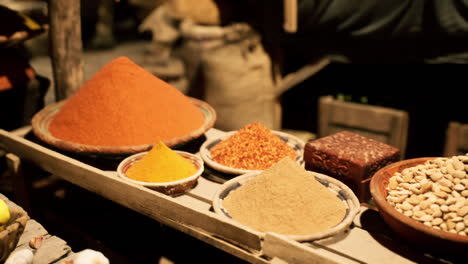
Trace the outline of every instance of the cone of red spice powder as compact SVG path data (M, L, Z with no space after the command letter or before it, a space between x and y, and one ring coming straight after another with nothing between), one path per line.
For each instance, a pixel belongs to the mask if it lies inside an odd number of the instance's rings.
M210 154L213 160L223 165L233 168L251 170L263 170L268 168L287 156L294 160L296 159L296 154L295 150L273 133L270 129L258 122L254 122L245 126L228 138L219 143L210 150Z
M175 88L151 74L125 57L120 57L107 64L96 73L72 96L66 102L50 123L49 130L54 137L68 141L87 145L104 146L131 146L152 144L158 140L166 140L186 135L201 127L204 122L204 117L202 113L185 95Z

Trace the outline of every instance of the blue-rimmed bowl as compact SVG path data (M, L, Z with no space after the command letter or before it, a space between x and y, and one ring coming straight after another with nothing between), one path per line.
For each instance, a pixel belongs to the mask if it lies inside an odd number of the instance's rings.
M230 137L238 131L230 131L232 132L227 132L222 136L205 141L200 148L200 155L203 160L207 165L216 170L224 173L235 174L239 175L252 172L257 171L231 167L221 164L215 161L211 156L211 150L218 144L222 141ZM295 161L301 165L304 165L303 155L305 143L300 139L294 136L287 133L272 130L272 133L276 135L296 152L296 156Z
M358 199L349 187L340 181L327 175L308 171L309 174L335 194L343 202L346 207L346 214L339 224L324 231L316 233L304 235L294 235L282 234L292 239L298 241L308 241L326 238L337 234L347 230L360 210L360 204ZM228 196L230 192L240 187L261 173L261 171L257 171L249 173L234 178L224 183L215 194L213 200L213 208L216 213L225 218L235 221L229 214L228 210L223 207L223 200ZM249 227L244 225L246 229L248 229L252 232L264 238L265 233L257 231Z

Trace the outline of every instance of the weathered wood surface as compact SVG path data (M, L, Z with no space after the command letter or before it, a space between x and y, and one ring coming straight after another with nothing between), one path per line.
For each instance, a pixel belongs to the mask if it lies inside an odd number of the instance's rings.
M460 123L461 122L450 121L448 127L446 130L446 137L444 149L444 156L449 157L457 155L463 155L468 152L468 124Z
M298 10L298 5L297 0L283 0L283 4L284 8L283 7L284 13L284 22L283 27L286 32L290 33L294 33L297 31L298 23L298 14L297 16Z
M324 96L319 99L319 119L318 136L321 137L327 136L343 130L348 130L391 145L400 149L403 157L406 150L408 127L409 117L406 111L390 108L378 106L361 104L336 100L330 96Z
M29 242L32 238L39 237L43 238L42 244L39 249L35 251L33 260L33 264L43 264L56 263L67 257L72 257L74 254L72 250L68 244L63 240L58 237L48 234L47 230L40 224L36 220L30 219L27 223L24 231L19 240L17 245L15 249L11 254L22 249L29 248ZM2 194L0 194L0 199L5 200L9 199Z
M7 167L10 174L17 176L13 178L13 187L15 191L16 201L22 208L28 212L30 212L31 208L29 197L27 190L27 185L24 180L22 167L20 165L21 162L19 157L11 153L7 153L5 157L6 159Z
M79 89L83 82L83 64L81 32L80 0L49 0L50 30L49 34L51 55L54 80L55 96L55 100L58 101L67 98Z
M195 188L185 195L173 198L123 181L116 177L114 172L103 171L43 147L30 141L7 132L0 130L0 147L40 166L41 168L75 184L165 224L240 258L252 263L418 263L451 263L450 261L436 259L399 239L389 230L376 211L362 207L360 214L356 217L352 228L348 231L330 238L306 243L299 243L282 236L267 234L264 240L251 233L241 225L224 219L212 212L211 203L214 193L221 184L201 178ZM205 135L209 138L223 133L213 129Z
M277 88L278 90L278 95L290 89L296 85L304 81L314 75L332 62L326 58L322 58L315 61L313 61L304 66L295 72L290 73L282 78Z
M300 243L291 241L285 237L274 233L267 233L264 240L263 253L269 256L274 256L287 262L287 263L308 264L321 264L344 263L352 263L347 259L338 255L325 251L321 251L315 250L308 246Z
M199 228L207 232L237 243L252 250L261 250L260 237L245 230L239 224L224 219L212 212L193 210L190 204L180 202L176 199L134 184L131 184L121 179L103 171L68 157L22 138L12 135L5 131L0 130L0 147L21 157L30 161L34 161L39 167L85 189L89 190L120 204L155 219L163 221L171 220L178 223Z

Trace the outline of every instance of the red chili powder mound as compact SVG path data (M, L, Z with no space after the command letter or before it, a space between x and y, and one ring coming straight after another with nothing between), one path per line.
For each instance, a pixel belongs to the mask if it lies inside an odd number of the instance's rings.
M296 153L294 149L288 145L276 135L268 128L258 122L254 122L240 129L230 137L222 141L210 150L211 157L217 162L226 166L240 169L257 170L263 170L268 168L282 159L288 156L295 161Z
M73 96L69 98L51 122L49 128L50 133L59 139L88 145L105 146L127 146L151 144L159 140L165 140L185 135L201 127L204 121L204 117L200 110L185 95L175 88L151 74L125 57L120 57L105 65L80 88Z

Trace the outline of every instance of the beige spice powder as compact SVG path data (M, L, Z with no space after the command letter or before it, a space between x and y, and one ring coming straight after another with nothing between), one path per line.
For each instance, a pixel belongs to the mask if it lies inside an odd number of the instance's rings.
M230 193L223 201L223 205L233 219L241 223L261 232L274 232L286 235L305 235L324 231L340 223L346 212L345 204L330 190L317 181L314 176L288 157L286 157L248 182Z

